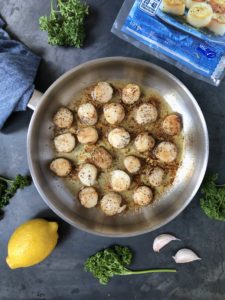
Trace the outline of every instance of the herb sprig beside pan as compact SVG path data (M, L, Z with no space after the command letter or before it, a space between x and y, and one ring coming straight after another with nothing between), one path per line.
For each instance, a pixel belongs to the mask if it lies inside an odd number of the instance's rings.
M205 178L202 188L201 193L202 191L203 196L200 200L200 204L202 209L206 215L212 219L221 221L225 221L225 184L220 185L215 183L216 182L218 178L218 174L213 174Z
M31 180L30 176L23 176L19 174L13 179L9 179L5 177L1 176L0 177L0 209L1 209L7 205L9 204L10 200L16 193L18 189L23 189L31 184Z
M131 263L133 254L130 248L118 245L102 250L98 252L94 255L88 258L85 263L85 270L90 272L93 276L99 280L100 284L107 285L110 279L115 276L118 275L122 276L127 275L137 275L151 273L172 273L176 272L176 269L151 269L136 271L131 270L127 268Z
M82 47L84 42L85 36L85 32L84 23L85 19L89 12L89 6L79 0L59 0L55 1L51 0L51 10L49 16L41 16L39 20L40 29L43 31L47 31L48 35L48 43L51 45L68 46L72 46L78 48Z

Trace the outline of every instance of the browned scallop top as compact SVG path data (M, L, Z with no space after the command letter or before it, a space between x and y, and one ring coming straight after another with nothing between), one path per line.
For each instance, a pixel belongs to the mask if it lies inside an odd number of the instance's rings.
M125 117L121 123L114 125L109 124L106 120L103 113L103 108L105 104L99 103L91 98L91 93L95 85L89 87L82 91L79 95L75 95L68 106L70 110L74 111L74 132L78 129L86 126L80 122L77 116L77 112L79 105L90 101L96 108L98 115L98 122L94 126L98 132L99 138L96 144L82 145L78 143L74 150L70 153L63 154L63 157L67 158L74 162L75 169L71 175L65 179L66 184L76 197L83 186L77 178L77 170L82 163L87 162L95 164L98 169L98 178L94 186L98 192L100 198L108 192L112 191L110 184L110 172L116 169L123 170L128 173L125 168L123 161L126 156L133 155L139 158L141 162L141 169L135 174L129 174L131 178L131 185L128 191L120 193L125 203L127 202L130 208L134 207L132 197L134 189L141 185L146 185L152 188L155 199L159 199L161 194L173 183L178 168L181 162L183 147L183 133L172 136L165 133L162 127L162 123L165 117L171 114L172 110L156 90L149 88L141 87L141 96L138 101L131 105L124 104L121 99L122 93L122 88L128 83L124 82L108 81L114 88L113 98L107 103L120 103L125 108ZM176 160L170 163L164 163L158 160L154 154L154 150L140 153L134 148L134 139L139 133L148 131L154 138L156 142L156 146L162 141L168 141L172 142L177 146L178 154ZM139 105L145 103L150 103L156 107L158 111L158 117L156 121L151 124L138 125L134 118L135 112ZM131 140L128 146L123 149L115 149L109 143L107 137L109 132L116 127L121 127L127 130L130 134ZM163 168L167 174L162 186L156 188L152 187L148 181L148 176L155 165ZM108 154L108 165L104 165L104 159L99 158L99 148L100 152L106 150ZM65 131L61 129L59 130L55 129L55 136ZM97 156L97 160L93 160L93 152Z

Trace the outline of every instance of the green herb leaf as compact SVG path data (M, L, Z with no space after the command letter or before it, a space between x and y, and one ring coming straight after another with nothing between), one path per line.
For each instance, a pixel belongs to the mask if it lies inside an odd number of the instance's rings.
M27 186L31 184L31 178L28 176L17 175L13 180L8 179L2 176L0 176L0 209L9 204L10 199L14 196L18 189L22 189Z
M201 191L204 197L200 199L200 204L202 209L207 216L211 218L216 220L225 221L225 185L217 185L216 183L218 176L218 174L213 174L205 178Z
M94 255L88 258L85 263L85 270L91 272L94 277L98 279L101 284L106 285L113 276L118 275L127 275L142 274L160 272L176 272L176 269L152 269L137 271L133 271L126 268L131 262L133 254L131 250L127 247L116 245L116 246L102 250L98 252Z
M40 29L48 32L48 43L52 45L69 46L73 46L77 48L82 47L84 42L85 36L84 21L88 13L89 7L84 3L79 0L57 0L57 11L53 7L53 1L51 0L51 11L49 17L44 16L40 17L39 21Z
M123 265L127 266L131 264L132 258L133 255L131 251L128 247L117 245L115 245L114 248L114 250L120 260Z

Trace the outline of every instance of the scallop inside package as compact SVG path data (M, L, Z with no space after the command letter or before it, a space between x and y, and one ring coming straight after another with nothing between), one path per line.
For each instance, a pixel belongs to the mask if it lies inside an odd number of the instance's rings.
M112 27L112 32L121 38L141 49L165 61L174 65L188 74L217 86L219 85L225 73L225 0L135 0L126 0L123 5Z

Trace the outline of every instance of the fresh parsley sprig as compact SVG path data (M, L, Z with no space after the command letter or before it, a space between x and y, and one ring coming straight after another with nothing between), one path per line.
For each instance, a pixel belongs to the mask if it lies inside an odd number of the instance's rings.
M83 3L79 0L57 0L57 9L54 9L54 2L55 1L51 0L51 11L49 17L45 16L40 17L39 21L40 29L43 31L47 31L48 35L48 43L52 45L67 46L73 46L79 48L83 46L85 35L84 21L89 11L89 6Z
M116 246L102 250L98 252L94 255L88 258L85 263L85 270L91 272L93 276L99 280L100 284L106 285L113 276L118 275L134 275L150 273L163 272L176 272L176 269L150 269L138 271L134 271L127 268L131 263L133 255L132 251L127 247L116 245Z
M200 200L200 204L202 209L207 216L211 218L216 220L225 221L225 183L224 185L220 185L216 184L216 182L218 178L218 174L213 174L205 178L201 191L203 195L203 196Z
M31 184L31 180L30 176L23 176L19 174L13 179L8 179L2 176L0 176L0 209L9 204L10 199L14 196L18 189L22 189L27 186Z

